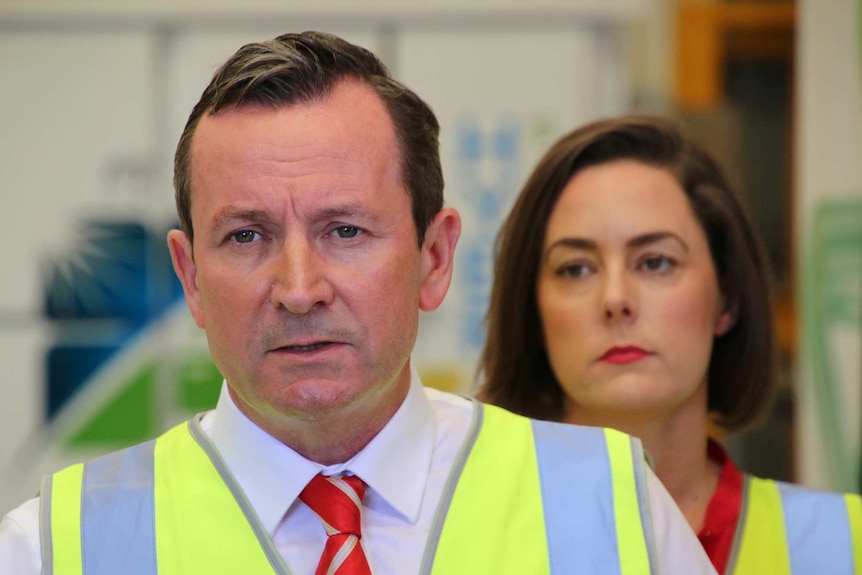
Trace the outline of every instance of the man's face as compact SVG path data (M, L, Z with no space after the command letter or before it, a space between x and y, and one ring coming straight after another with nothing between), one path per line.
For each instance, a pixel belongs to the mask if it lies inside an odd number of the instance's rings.
M418 248L410 198L403 184L394 126L382 102L369 87L353 81L340 83L330 95L319 101L274 109L246 106L203 117L192 140L192 219L195 230L193 252L185 234L175 229L169 237L172 256L194 319L207 333L210 350L240 410L274 435L285 421L322 421L328 418L380 413L387 418L400 405L409 384L409 357L416 337L419 309L433 310L441 302L451 276L451 254L460 228L456 212L444 209L430 225L423 248Z

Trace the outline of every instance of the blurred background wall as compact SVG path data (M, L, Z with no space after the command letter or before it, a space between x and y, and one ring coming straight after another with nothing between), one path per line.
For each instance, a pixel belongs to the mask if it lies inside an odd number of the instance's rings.
M37 492L40 473L147 437L213 404L221 379L209 360L205 340L189 318L169 262L163 235L175 222L170 172L173 150L188 113L217 65L242 44L290 31L326 29L373 50L439 113L447 201L461 210L465 223L452 290L441 310L424 316L414 361L428 384L469 393L482 336L481 322L490 283L492 241L501 219L528 171L551 141L576 125L601 116L636 111L674 115L723 160L767 242L777 285L784 377L772 416L764 427L730 442L743 466L763 475L858 490L862 273L862 199L859 0L744 1L694 0L448 0L429 7L419 0L360 2L155 2L144 0L105 0L89 3L0 0L0 223L7 239L0 290L0 513Z

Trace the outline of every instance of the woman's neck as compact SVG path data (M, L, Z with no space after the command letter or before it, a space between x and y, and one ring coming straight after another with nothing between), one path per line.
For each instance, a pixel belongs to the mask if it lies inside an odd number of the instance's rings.
M717 488L721 470L717 464L709 459L707 452L706 422L696 427L675 424L679 422L665 422L665 425L645 426L639 430L631 430L631 434L641 438L645 448L652 455L656 474L666 487L693 529L698 533L702 527L708 505Z

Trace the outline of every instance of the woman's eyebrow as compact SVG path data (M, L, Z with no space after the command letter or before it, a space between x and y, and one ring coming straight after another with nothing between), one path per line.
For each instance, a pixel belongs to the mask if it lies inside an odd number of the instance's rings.
M564 247L578 249L593 250L597 249L597 243L594 241L589 239L577 237L564 237L557 240L547 248L546 253L549 252L558 247Z
M661 241L668 240L675 241L681 245L687 253L689 248L686 242L675 233L667 231L656 231L636 236L627 242L627 246L631 248L637 248L647 246ZM552 251L558 248L581 249L581 250L594 251L598 250L598 244L593 240L580 237L570 236L558 239L545 250L544 255L547 258Z
M630 247L641 247L669 239L680 244L687 253L689 248L686 242L675 233L667 231L657 231L637 236L628 241L627 244Z

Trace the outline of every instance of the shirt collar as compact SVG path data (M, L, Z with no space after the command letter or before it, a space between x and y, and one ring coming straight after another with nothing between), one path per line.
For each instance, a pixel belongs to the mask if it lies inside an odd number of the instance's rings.
M264 431L242 413L233 402L224 383L212 420L212 440L243 491L268 533L272 534L284 515L296 501L303 488L317 473L334 474L346 471L360 476L374 493L412 524L418 518L435 443L436 427L433 411L416 372L411 369L411 382L405 400L384 428L355 456L345 463L325 467L302 456Z
M344 469L361 477L373 492L379 496L410 523L414 523L419 515L435 445L436 425L433 410L417 374L412 371L410 387L403 403L387 424L362 451L344 465Z

